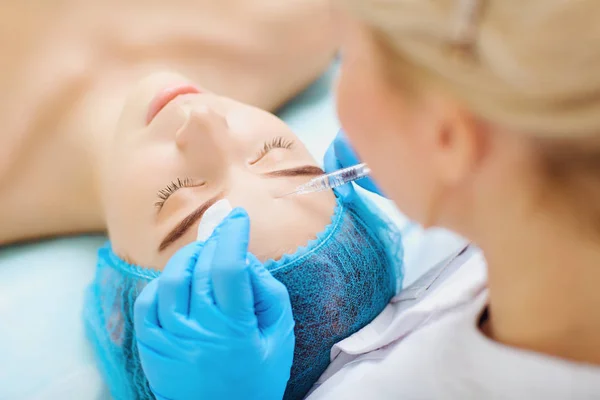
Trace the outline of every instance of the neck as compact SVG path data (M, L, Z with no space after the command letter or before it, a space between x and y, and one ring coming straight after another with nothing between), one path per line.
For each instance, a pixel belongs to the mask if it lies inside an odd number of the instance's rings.
M487 329L491 337L503 343L579 362L600 364L600 291L597 286L600 281L600 240L586 238L574 227L558 226L553 218L539 214L525 221L494 214L495 224L489 225L485 232L491 232L489 226L494 226L493 239L490 235L480 234L477 243L483 250L488 262L490 301L489 307L490 317Z
M114 137L117 133L117 124L127 96L133 86L141 77L147 74L146 69L139 71L131 67L130 69L114 69L114 73L105 72L95 80L94 85L89 90L86 97L87 99L74 114L72 131L78 132L79 145L88 160L87 167L89 167L90 185L89 190L93 191L97 211L102 217L103 226L105 225L102 195L102 176L107 163L111 162L109 158Z

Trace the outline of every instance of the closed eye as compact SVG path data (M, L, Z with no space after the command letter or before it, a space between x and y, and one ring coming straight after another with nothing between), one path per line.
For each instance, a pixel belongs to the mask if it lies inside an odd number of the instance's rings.
M178 178L171 182L166 186L157 192L158 199L155 203L155 205L160 212L168 198L178 190L182 188L189 187L201 186L205 183L197 184L192 178Z
M251 165L255 164L267 155L271 151L275 149L292 149L295 143L293 140L289 139L280 136L271 139L265 142L263 146L259 151L254 159L251 163Z

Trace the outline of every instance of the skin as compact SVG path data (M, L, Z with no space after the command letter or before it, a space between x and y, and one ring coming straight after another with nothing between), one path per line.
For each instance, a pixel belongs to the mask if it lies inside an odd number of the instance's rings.
M251 219L250 251L261 259L276 258L307 243L331 221L335 199L330 191L307 196L278 198L313 176L268 177L263 174L306 166L318 172L317 163L291 130L278 118L264 111L215 94L200 87L201 93L180 95L169 103L148 124L147 113L152 100L162 89L191 84L190 80L177 74L161 73L152 75L141 81L128 97L114 137L101 154L98 180L106 223L115 251L143 266L161 269L178 248L195 240L199 221L181 238L163 251L158 249L163 238L182 220L201 204L220 193L235 207L244 207ZM169 196L160 209L157 205L159 191L178 179L190 181L188 187L183 187ZM265 143L277 143L287 148L275 147L264 154Z
M65 0L58 2L4 2L0 7L0 89L3 94L0 104L1 127L0 144L0 245L49 236L105 231L106 226L94 171L101 167L96 156L98 149L115 130L127 95L142 78L157 71L172 70L180 71L213 92L271 111L278 107L319 76L330 63L336 49L327 0L296 0L283 2L272 0L177 0L173 2Z
M549 189L538 167L536 150L526 134L481 119L439 89L422 85L416 94L402 88L402 77L392 84L384 71L385 60L367 28L347 15L340 15L340 26L343 36L343 64L338 90L338 112L345 131L360 155L371 167L375 178L389 197L409 216L427 227L438 226L449 228L470 239L483 249L488 263L489 321L482 329L490 338L504 344L580 362L600 364L600 291L596 288L600 278L600 242L577 224L570 214L570 206Z

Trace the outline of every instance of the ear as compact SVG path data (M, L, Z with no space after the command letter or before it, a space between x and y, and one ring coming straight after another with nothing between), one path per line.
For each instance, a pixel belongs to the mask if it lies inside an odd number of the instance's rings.
M436 95L426 99L428 105L427 109L431 111L430 125L427 131L429 145L432 151L432 156L433 167L437 170L437 174L443 184L449 186L454 186L458 185L469 177L485 153L485 140L483 128L483 124L479 123L476 117L455 101L442 95Z

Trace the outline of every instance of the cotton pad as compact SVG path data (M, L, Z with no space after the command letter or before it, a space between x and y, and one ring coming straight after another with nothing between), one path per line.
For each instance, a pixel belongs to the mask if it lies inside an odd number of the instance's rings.
M198 227L197 241L205 241L209 238L220 223L230 214L233 209L228 200L224 199L218 201L206 210L202 218Z

